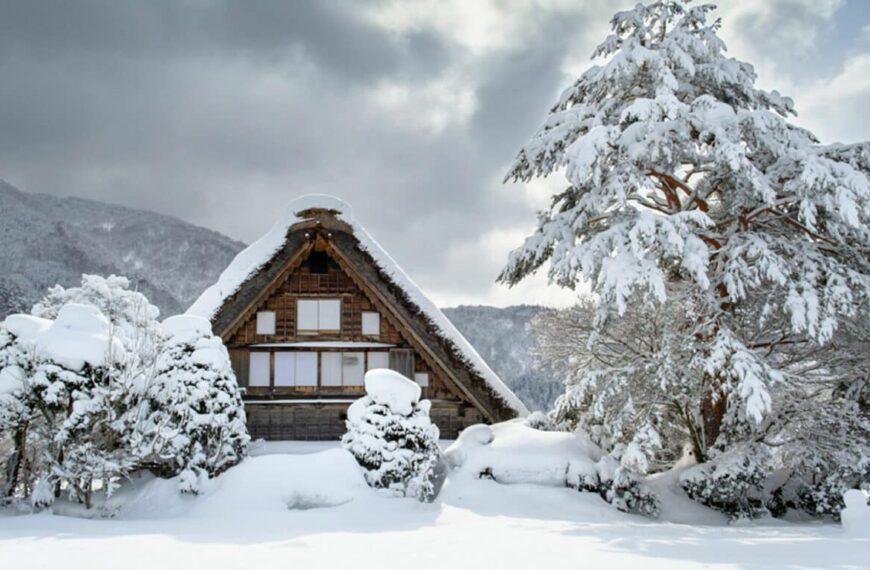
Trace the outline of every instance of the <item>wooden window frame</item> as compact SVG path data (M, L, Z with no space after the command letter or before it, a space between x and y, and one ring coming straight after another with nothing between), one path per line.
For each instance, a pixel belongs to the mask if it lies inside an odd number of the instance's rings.
M255 319L256 320L255 327L255 334L261 336L275 336L277 329L277 311L273 310L263 310L261 311L257 311ZM271 313L271 332L260 332L261 319L261 315L266 315Z
M297 297L296 302L296 334L300 336L333 335L341 335L343 328L343 316L344 302L341 297L329 297L321 298ZM313 302L317 303L318 315L318 328L321 324L320 317L320 304L325 301L333 301L338 303L338 329L325 329L321 328L313 329L304 329L299 327L299 304L303 302Z
M372 310L361 311L360 322L360 330L362 336L367 337L380 338L381 334L381 316L379 312ZM376 320L376 325L377 331L373 333L366 332L366 317L373 315Z

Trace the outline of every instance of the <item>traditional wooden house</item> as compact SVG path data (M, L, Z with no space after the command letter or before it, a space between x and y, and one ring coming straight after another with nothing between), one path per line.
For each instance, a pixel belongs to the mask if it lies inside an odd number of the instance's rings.
M420 384L424 397L432 401L431 417L441 430L442 437L453 438L464 428L475 423L501 421L528 412L522 403L503 383L439 309L420 290L355 219L348 204L330 196L306 196L291 203L284 217L266 235L239 254L215 283L191 307L187 313L207 317L226 344L240 385L247 391L244 397L250 435L267 439L333 439L343 434L347 405L364 394L363 373L374 368L392 368Z

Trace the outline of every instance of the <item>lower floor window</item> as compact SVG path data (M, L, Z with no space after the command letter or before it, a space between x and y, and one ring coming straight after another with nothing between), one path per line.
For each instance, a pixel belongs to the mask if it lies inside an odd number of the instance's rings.
M364 358L366 353L358 352L324 352L321 356L321 385L330 387L339 386L362 386L364 382L365 365Z
M254 388L326 387L359 387L364 385L364 375L366 371L378 368L389 368L389 352L347 352L279 351L274 352L256 351L249 353L248 386Z
M317 352L276 352L275 357L275 373L274 383L275 387L304 386L312 387L317 386Z

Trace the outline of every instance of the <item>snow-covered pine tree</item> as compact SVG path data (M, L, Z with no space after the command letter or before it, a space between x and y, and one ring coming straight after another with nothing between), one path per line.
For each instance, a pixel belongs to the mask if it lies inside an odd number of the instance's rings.
M0 497L10 498L15 494L22 471L25 467L27 424L31 415L30 403L26 389L26 380L29 374L27 369L29 361L15 335L4 324L0 322Z
M697 430L695 455L702 462L738 443L781 445L793 427L783 420L800 392L813 391L779 356L781 346L799 346L805 351L828 344L843 320L866 314L870 292L870 188L867 145L821 147L811 133L788 122L794 112L791 99L756 88L752 65L724 56L725 45L717 35L719 21L707 22L713 6L662 0L617 13L611 21L613 32L593 53L605 60L589 69L565 91L540 129L520 152L505 180L525 181L563 169L569 186L553 198L550 209L540 214L538 228L512 256L499 279L513 285L548 262L551 281L569 287L588 279L598 299L595 326L601 331L629 311L651 312L677 291L686 301L688 329L673 338L681 349L692 348L691 366L674 368L675 389L696 396L688 413ZM611 374L605 365L587 372L582 380L604 397L592 415L607 407L641 430L656 426L640 420L629 374ZM856 433L855 416L836 415L844 432ZM826 394L818 390L816 400L824 403ZM764 454L747 451L747 458Z
M181 475L180 487L183 492L198 493L203 478L216 476L241 461L246 455L249 440L240 390L231 367L228 354L220 338L213 335L209 321L195 316L179 315L167 318L162 326L166 339L157 363L155 375L142 394L143 399L135 413L133 436L136 454L144 466L163 476Z
M71 498L89 505L96 486L111 495L118 482L135 464L135 459L122 443L123 435L118 428L118 403L126 398L127 390L123 383L118 381L118 368L114 359L125 360L124 347L112 334L111 324L96 307L70 303L59 310L54 321L26 315L11 315L4 323L4 328L14 337L12 348L17 351L17 363L0 371L0 375L8 378L11 372L17 384L14 394L27 412L22 421L16 424L17 436L10 460L18 463L8 494L30 499L37 506L47 506L65 489Z
M420 401L421 387L393 370L377 369L365 373L366 396L353 403L347 413L347 432L342 439L342 446L352 453L364 470L366 481L374 488L387 489L399 496L414 497L421 501L430 500L434 491L432 475L440 454L438 443L439 431L429 418L430 401Z

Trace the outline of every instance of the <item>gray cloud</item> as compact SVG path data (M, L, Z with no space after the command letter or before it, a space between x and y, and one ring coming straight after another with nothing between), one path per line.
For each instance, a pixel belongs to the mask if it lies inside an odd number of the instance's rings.
M516 228L531 229L535 208L521 188L499 183L508 163L545 114L558 93L571 80L563 71L578 47L592 45L613 8L604 1L554 9L498 3L499 14L523 31L484 49L473 49L443 26L418 25L388 29L369 15L381 2L350 3L337 1L273 2L230 1L130 2L112 0L0 2L0 176L28 191L75 195L161 211L250 242L267 229L287 201L304 192L339 194L354 205L359 218L413 276L441 302L494 300L492 282L509 248L517 245ZM523 300L498 293L498 299Z

